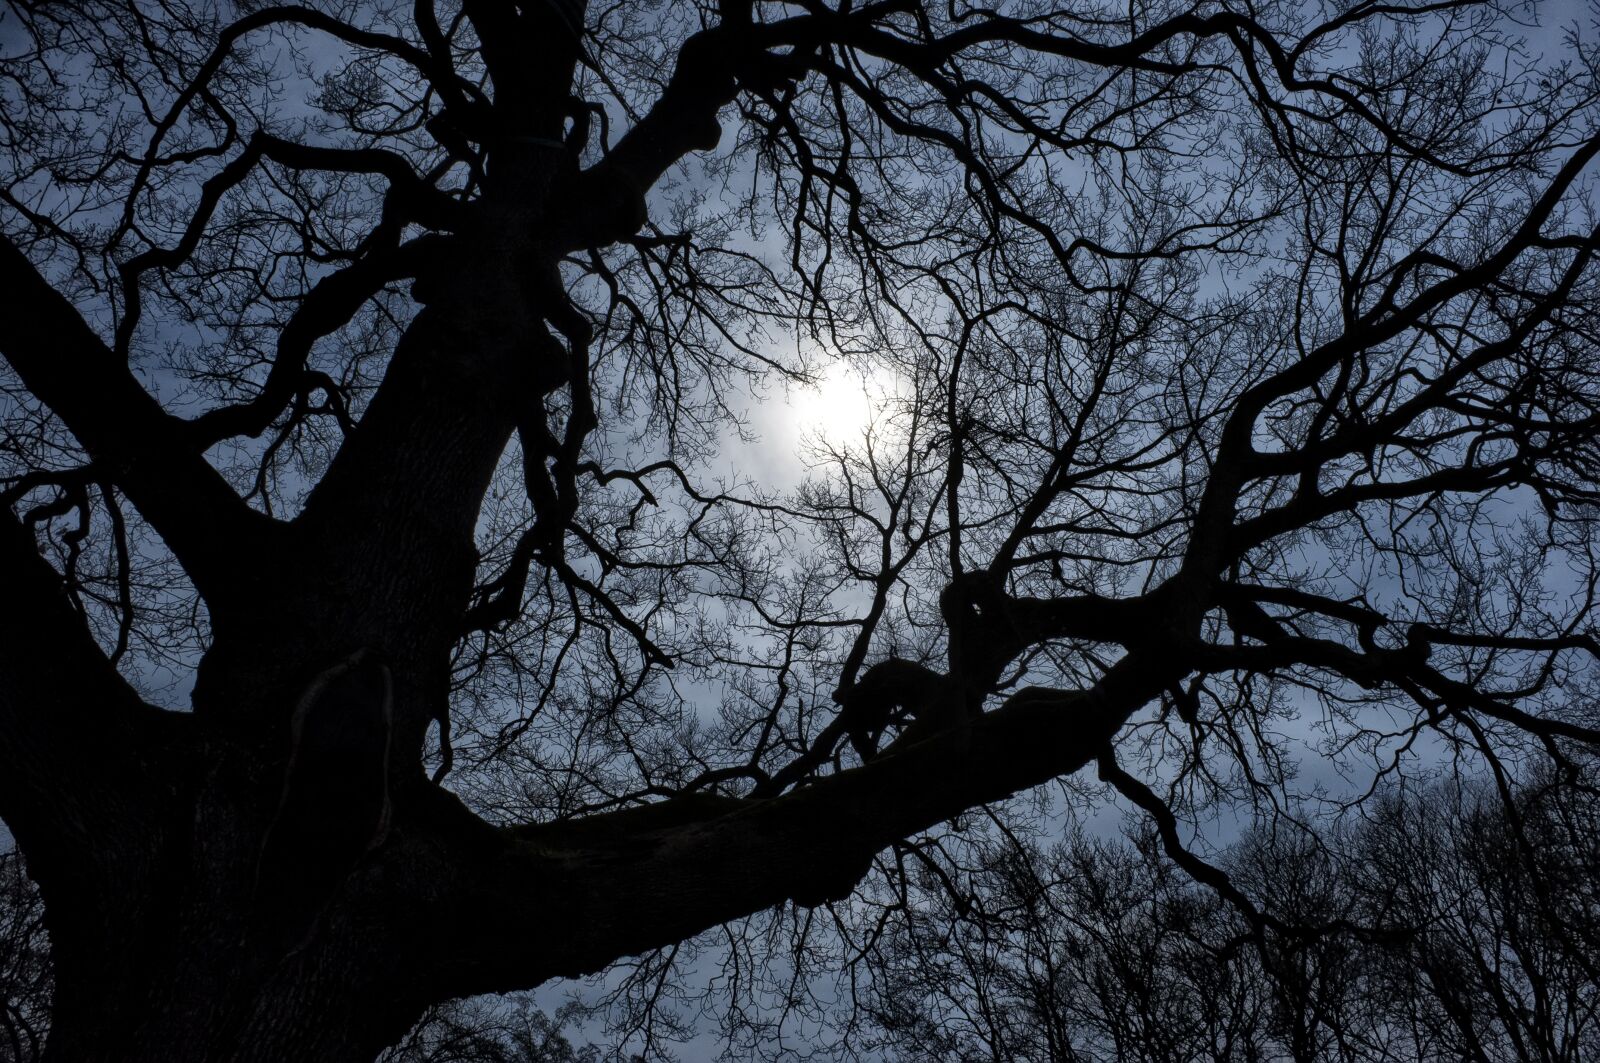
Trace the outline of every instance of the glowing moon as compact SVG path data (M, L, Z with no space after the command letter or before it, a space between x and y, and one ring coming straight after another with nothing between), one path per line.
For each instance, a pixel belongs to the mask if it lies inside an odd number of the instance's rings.
M814 387L798 385L791 388L789 396L789 416L802 437L813 438L819 437L834 445L848 445L861 440L892 394L891 382L878 372L862 370L840 360L823 371Z

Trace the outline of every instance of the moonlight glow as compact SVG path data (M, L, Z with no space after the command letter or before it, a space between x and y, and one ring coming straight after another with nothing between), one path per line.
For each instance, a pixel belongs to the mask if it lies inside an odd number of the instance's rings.
M834 363L819 374L815 386L795 386L790 390L789 407L792 423L803 439L812 440L818 439L834 445L846 445L860 441L874 424L882 421L888 401L895 395L895 382L891 374L881 369L864 369L841 360Z

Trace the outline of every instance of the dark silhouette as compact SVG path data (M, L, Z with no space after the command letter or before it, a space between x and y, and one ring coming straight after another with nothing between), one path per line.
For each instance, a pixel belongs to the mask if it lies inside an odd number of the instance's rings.
M0 808L43 895L56 979L47 1059L369 1060L447 998L530 987L634 957L632 1015L651 1030L679 943L729 925L730 998L744 1016L747 916L791 912L794 977L855 971L860 953L813 951L814 926L873 936L881 901L918 875L949 876L953 836L1012 831L1091 792L1083 768L1148 816L1169 860L1245 919L1256 945L1299 930L1197 845L1191 825L1218 813L1271 821L1356 807L1387 777L1434 770L1487 773L1508 808L1531 778L1575 788L1599 739L1594 612L1600 374L1591 161L1600 150L1598 58L1578 35L1538 34L1500 3L1200 4L953 6L920 2L588 6L568 0L316 4L12 1L0 11ZM754 391L812 380L829 357L845 358L888 391L863 438L816 442L803 484L765 483L731 447Z
M47 937L43 924L43 905L17 851L0 851L0 1061L7 1063L31 1063L40 1057L48 1028L52 980Z
M1227 849L1221 862L1284 928L1259 938L1237 909L1175 868L1152 833L1130 846L1080 837L1046 848L1017 838L987 847L957 876L928 886L898 914L866 959L875 972L865 1009L887 1058L1171 1061L1584 1060L1600 1051L1600 984L1594 959L1600 935L1592 873L1600 864L1600 827L1593 788L1533 787L1510 807L1481 779L1384 794L1369 819L1326 834L1255 831Z

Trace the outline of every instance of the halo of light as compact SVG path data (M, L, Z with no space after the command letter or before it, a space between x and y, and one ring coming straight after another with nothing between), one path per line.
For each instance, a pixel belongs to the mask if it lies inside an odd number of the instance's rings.
M803 436L823 439L829 443L847 445L861 440L881 408L890 389L879 373L863 370L842 360L835 362L819 374L815 386L798 385L792 388L789 397L789 412L793 424Z

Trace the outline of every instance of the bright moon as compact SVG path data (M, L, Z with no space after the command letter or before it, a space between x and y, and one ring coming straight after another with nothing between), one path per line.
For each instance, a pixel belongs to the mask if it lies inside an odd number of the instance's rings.
M804 437L820 437L833 444L851 444L861 440L894 391L892 383L882 371L864 371L843 361L837 361L820 375L815 387L796 385L790 389L789 406L793 424Z

